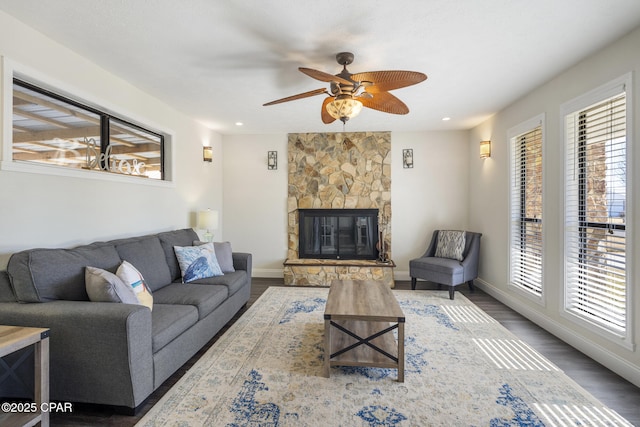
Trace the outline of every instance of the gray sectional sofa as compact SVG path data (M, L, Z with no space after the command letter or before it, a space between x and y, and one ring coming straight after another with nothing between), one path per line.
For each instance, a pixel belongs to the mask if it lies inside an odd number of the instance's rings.
M252 259L251 254L234 252L232 256L235 272L181 284L181 271L172 247L193 245L198 237L193 229L183 229L150 235L90 244L70 249L33 249L12 254L5 271L0 271L0 324L50 328L50 396L52 400L112 405L133 413L146 398L222 329L250 298ZM85 267L92 266L114 272L124 259L135 266L143 276L153 295L153 310L141 305L90 301L85 288ZM4 389L0 397L12 392Z

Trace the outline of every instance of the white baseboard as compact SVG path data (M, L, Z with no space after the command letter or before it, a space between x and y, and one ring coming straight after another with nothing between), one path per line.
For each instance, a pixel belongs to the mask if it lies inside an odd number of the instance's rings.
M253 268L252 271L252 276L254 277L267 278L282 278L284 277L282 268L278 269L267 269Z
M407 281L411 279L410 275L408 270L399 270L395 269L393 275L394 273L394 279L396 280Z
M605 348L581 336L574 330L569 329L546 316L534 310L515 299L510 295L481 279L477 279L473 281L477 287L522 315L547 331L622 377L635 385L640 387L640 367L624 359Z

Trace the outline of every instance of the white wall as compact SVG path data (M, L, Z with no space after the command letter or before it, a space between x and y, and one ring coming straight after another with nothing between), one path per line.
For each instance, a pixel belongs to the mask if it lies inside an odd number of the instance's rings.
M73 95L174 135L172 144L174 185L161 187L137 184L132 177L128 183L28 173L0 169L0 268L4 268L11 253L25 248L67 246L101 239L128 236L192 226L193 213L202 208L222 209L222 158L221 137L177 111L28 27L0 11L0 56L38 80L45 81ZM214 163L203 163L202 158L202 146L206 142L214 147ZM3 74L0 88L2 97L12 96L11 77ZM12 122L0 115L0 135L11 134ZM0 136L0 147L11 143L8 138Z
M468 220L468 131L450 132L392 133L392 255L397 265L395 279L408 280L408 261L424 253L434 228L466 228ZM287 134L271 135L236 135L223 137L224 169L224 198L225 238L231 241L234 249L253 252L254 275L258 277L282 277L282 265L287 255ZM414 152L414 169L402 169L402 152L403 148L412 148ZM269 150L278 150L279 168L275 171L267 170L266 157Z
M394 261L397 266L394 275L397 280L409 280L409 261L423 254L429 243L434 229L467 229L468 224L469 170L469 162L480 160L469 157L468 131L442 131L437 132L403 133L392 133L392 252ZM414 168L404 169L402 163L402 149L413 149L414 159Z
M283 266L287 253L287 164L287 134L270 134L268 135L223 135L224 179L223 214L226 226L225 239L231 242L233 250L251 252L253 259L253 275L259 277L283 277ZM278 170L267 170L267 151L278 151Z
M638 78L640 71L640 28L625 37L581 62L525 96L471 131L469 143L476 146L482 139L492 139L492 157L482 162L470 161L470 227L483 233L480 275L482 287L496 297L582 351L636 384L640 386L640 356L637 351L627 349L613 340L605 339L591 328L582 327L562 316L563 284L563 135L560 105L584 94L629 72L633 73L634 83L631 106L633 110L632 131L632 156L630 169L635 175L633 180L634 190L626 195L630 200L627 235L636 256L627 260L632 285L640 283L640 271L635 262L640 249L640 233L638 229L640 209L640 188L638 172L640 168L640 152L637 148L640 140L640 85ZM507 130L542 113L546 114L543 170L544 188L544 263L543 282L545 289L545 305L540 305L518 294L507 286L508 278L509 164ZM633 327L633 340L636 344L640 338L640 316L634 313L640 313L640 292L631 285L628 296L631 300ZM477 156L472 150L470 154L471 159Z

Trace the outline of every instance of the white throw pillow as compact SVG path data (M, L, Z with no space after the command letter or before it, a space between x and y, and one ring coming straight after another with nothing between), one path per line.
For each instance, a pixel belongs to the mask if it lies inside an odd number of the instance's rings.
M153 308L153 297L146 284L142 275L133 265L126 261L123 261L115 274L126 284L132 288L140 304L147 306L152 310Z

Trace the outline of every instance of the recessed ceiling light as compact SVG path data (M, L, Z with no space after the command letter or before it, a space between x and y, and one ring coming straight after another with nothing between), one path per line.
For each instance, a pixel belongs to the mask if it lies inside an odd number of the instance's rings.
M443 116L442 121L448 121L452 119L449 117L444 117Z
M241 122L236 122L235 125L238 126L243 126L243 123Z

